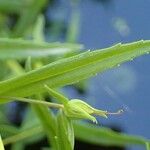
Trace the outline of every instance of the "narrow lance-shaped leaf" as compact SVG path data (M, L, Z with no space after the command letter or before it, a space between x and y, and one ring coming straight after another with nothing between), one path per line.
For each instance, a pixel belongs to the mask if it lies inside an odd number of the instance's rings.
M59 144L58 150L73 150L74 148L74 131L72 121L71 122L70 118L66 117L64 113L60 110L58 113L57 118L57 134L56 138L58 141L58 146Z
M2 124L1 122L0 128L0 132L2 137L5 138L14 134L17 134L19 131L16 127L8 125L9 124Z
M73 125L75 133L75 137L80 140L83 141L88 142L93 144L109 146L119 146L134 145L145 146L148 148L150 141L142 137L124 134L122 133L118 133L107 128L103 127L97 127L94 125L88 123L84 123L74 122ZM4 144L5 145L18 142L23 141L32 137L37 136L43 132L44 132L40 125L38 124L36 124L36 125L32 127L25 130L19 132L3 140ZM89 137L90 135L90 139Z
M41 126L37 125L39 126L34 127L36 126L27 129L21 130L14 134L13 134L10 136L4 139L3 140L4 145L5 145L18 142L26 142L33 138L35 137L33 136L39 136L37 135L41 136L42 133L43 135L44 130Z
M53 113L49 111L47 107L45 106L38 105L34 105L33 109L35 110L36 114L38 117L40 121L42 126L43 126L44 130L45 134L46 133L49 143L51 143L54 148L57 147L57 140L55 139L56 131L55 129L56 123Z
M12 0L14 1L6 0L0 0L0 11L4 13L20 13L20 10L21 12L23 8L27 6L24 2L25 1L20 1Z
M44 84L46 84L52 88L66 85L71 84L90 77L95 75L97 73L102 72L106 70L114 67L124 62L132 60L132 59L141 55L146 54L150 52L150 41L138 41L140 42L136 42L127 44L118 44L112 47L100 50L98 50L91 52L87 52L71 57L54 62L48 65L44 66L39 69L30 72L23 75L22 76L7 80L0 83L0 95L21 96L28 96L34 94L38 92L44 92L45 90L43 87Z
M147 146L150 142L148 140L142 137L129 135L121 133L116 133L118 132L113 131L110 129L102 127L97 127L94 125L87 123L76 123L78 122L74 123L74 127L75 133L76 138L82 141L85 141L94 144L102 145L113 146L126 146L131 144L136 145L142 145L144 147L146 142L147 142ZM90 136L90 138L88 137ZM90 132L90 135L89 134Z
M145 145L146 143L146 150L150 150L150 142L146 142Z
M41 42L44 41L45 37L44 34L45 20L43 15L39 15L36 22L34 29L33 30L33 34L32 32L33 36L32 34L34 41L38 42L37 41Z
M17 37L21 37L25 35L26 31L30 28L30 25L31 27L33 23L34 24L36 17L37 19L38 14L40 14L44 7L46 7L48 0L31 0L33 1L28 1L29 4L27 8L22 11L21 15L17 21L16 26L15 24L13 36Z
M1 38L0 41L0 60L11 59L9 58L18 59L24 59L30 56L34 58L39 58L49 56L54 56L61 55L74 51L79 50L81 47L81 45L75 44L63 43L65 44L59 43L51 43L30 41L18 39L9 39Z
M3 141L2 143L1 135L0 137L0 150L4 150Z

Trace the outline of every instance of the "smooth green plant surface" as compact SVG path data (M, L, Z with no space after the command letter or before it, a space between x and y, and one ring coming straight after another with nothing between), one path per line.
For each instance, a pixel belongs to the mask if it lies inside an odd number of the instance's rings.
M4 150L3 141L2 143L1 135L0 137L0 150Z
M106 117L111 114L119 114L123 111L121 110L115 113L110 113L106 111L96 109L83 101L78 99L74 99L70 100L52 88L56 88L75 83L87 78L94 76L98 73L105 71L114 67L118 67L122 63L132 60L137 57L145 54L149 54L150 50L150 41L141 41L125 44L118 44L109 48L81 53L70 56L53 61L48 64L44 64L43 57L36 53L32 56L28 57L22 55L26 49L30 51L34 51L40 47L40 44L35 42L30 42L23 40L1 39L0 53L8 59L4 61L3 57L0 57L1 61L4 63L6 68L10 69L8 73L12 74L12 69L14 74L0 82L0 102L2 107L6 107L8 102L15 101L28 102L29 104L25 117L20 127L18 128L12 125L7 119L4 112L2 110L0 113L2 120L0 126L0 132L2 136L4 145L13 144L12 149L23 149L25 145L39 140L46 135L49 142L50 147L56 150L73 150L74 146L74 137L86 142L111 146L111 145L124 146L131 144L145 146L148 150L150 141L147 139L141 137L128 135L120 133L117 133L109 129L103 127L99 127L93 124L80 122L80 120L89 120L98 123L93 115L98 115L102 117ZM60 47L60 51L63 46L74 51L80 45L72 44L70 47L70 44L52 44L44 43L44 47L49 45L50 47L46 47L47 51L53 51L51 47ZM49 102L45 101L45 97L48 93L53 98L55 98L56 102ZM12 45L14 50L14 57L9 55L10 45ZM22 67L19 63L19 61L25 61L25 67ZM51 56L51 52L49 55L44 57L45 59ZM54 113L52 109L57 109L58 111ZM5 47L5 51L1 50ZM62 55L62 52L57 54ZM87 137L90 133L90 138ZM11 62L14 65L10 65Z

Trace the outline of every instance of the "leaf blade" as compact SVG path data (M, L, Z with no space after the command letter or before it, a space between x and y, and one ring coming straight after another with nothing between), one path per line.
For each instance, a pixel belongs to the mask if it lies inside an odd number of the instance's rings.
M88 142L94 144L109 146L118 146L135 145L139 145L145 146L145 142L149 142L148 140L142 137L137 136L127 135L122 133L118 133L113 131L110 129L103 127L97 127L94 125L87 123L74 123L74 127L75 133L76 138L80 139L80 140ZM89 132L90 134L90 139L89 136Z
M59 148L57 149L62 150L73 150L74 148L74 131L72 122L70 118L66 117L62 111L59 111L57 117L57 135Z
M0 138L0 149L3 150L4 150L3 141L2 143L1 135Z
M57 61L42 67L42 68L32 71L23 75L19 77L4 81L0 83L0 95L22 96L29 96L38 92L44 92L45 90L43 87L44 84L46 84L52 88L58 87L74 83L79 81L90 77L95 75L96 73L105 71L106 70L114 67L118 64L123 63L141 55L143 55L150 52L150 41L138 41L140 42L128 43L130 44L116 45L114 46L109 48L92 52L81 53L81 54L71 57Z
M0 38L0 60L11 59L24 59L30 56L34 58L38 58L50 56L56 56L66 54L73 51L79 50L81 47L81 45L75 44L63 43L65 44L59 43L51 43L31 41L18 39L14 39Z

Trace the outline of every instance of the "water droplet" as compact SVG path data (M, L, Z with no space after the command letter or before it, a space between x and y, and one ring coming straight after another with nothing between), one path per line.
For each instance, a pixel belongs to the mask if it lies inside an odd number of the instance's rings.
M134 58L131 58L130 61L133 61Z
M120 64L117 64L117 67L120 67Z

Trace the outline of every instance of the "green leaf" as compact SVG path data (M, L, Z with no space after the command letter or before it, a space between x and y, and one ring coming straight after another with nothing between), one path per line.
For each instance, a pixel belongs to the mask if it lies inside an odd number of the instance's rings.
M14 33L13 36L17 37L21 37L25 35L27 29L33 25L38 15L40 14L44 7L46 7L48 0L34 0L30 1L26 1L28 2L28 7L24 8L24 12L23 10L16 24L14 29Z
M80 18L80 13L76 6L77 5L73 5L73 8L70 20L70 22L67 29L69 30L67 30L67 34L66 41L68 42L75 43L77 40L79 33Z
M0 124L0 130L1 136L5 138L6 137L16 134L19 132L19 129L11 125L7 124Z
M115 132L110 129L102 127L100 127L87 123L74 123L74 127L75 133L76 138L80 140L94 144L109 146L126 146L130 144L135 145L140 145L145 146L145 142L149 143L150 141L147 140L142 137L137 136L133 136L120 133ZM90 137L89 139L89 135L90 133Z
M25 149L25 145L24 144L20 142L21 143L16 143L11 146L11 150L24 150Z
M74 131L72 123L72 121L64 115L64 114L61 110L58 112L57 119L57 134L56 138L58 139L58 146L59 146L58 150L73 150L74 148Z
M146 150L150 150L150 143L146 142Z
M65 44L59 43L51 43L30 41L18 39L14 39L0 38L0 60L11 59L9 58L18 59L24 59L30 56L34 58L44 57L51 56L63 55L73 51L79 50L81 47L81 45L75 44L63 43Z
M118 133L108 128L102 127L98 127L98 126L87 123L85 123L73 122L74 132L76 138L82 141L88 142L94 144L108 146L122 146L133 145L146 146L147 148L147 150L149 150L148 147L150 143L150 141L142 137L124 134L125 133ZM44 132L43 128L38 124L34 125L36 126L30 128L23 131L21 131L12 136L9 137L3 140L4 144L7 144L19 142L23 141L32 137L38 136L40 134ZM90 134L90 139L89 137Z
M131 61L133 58L146 54L150 52L150 41L140 41L136 42L127 44L118 44L112 47L100 50L92 51L93 52L88 51L84 53L71 57L56 61L40 68L36 70L31 71L25 74L18 77L7 80L0 83L0 95L21 96L28 96L45 91L45 89L43 85L46 84L52 88L66 85L71 84L90 77L95 75L96 73L105 71L127 61Z
M5 115L3 111L0 110L0 123L9 123L7 116ZM0 109L1 109L1 108L0 107ZM1 125L0 124L0 126L1 126Z
M45 37L44 39L44 32L45 20L43 15L39 15L36 22L35 26L33 30L33 34L32 32L34 41L38 41L39 42L44 41Z
M2 136L4 139L4 143L5 145L11 143L17 144L18 146L19 142L21 145L30 144L36 141L37 141L41 140L44 136L43 128L41 127L39 119L36 116L33 110L29 107L26 112L25 117L21 125L22 126L18 128L10 124L11 125L5 124L1 124L0 127L0 132ZM40 126L37 126L38 125Z
M41 136L42 131L43 133L43 128L41 126L37 126L35 127L30 128L23 130L21 130L15 134L8 137L4 139L3 140L4 145L10 144L11 143L15 143L19 141L22 142L30 140L29 138L30 138L40 135Z
M4 150L3 141L2 143L1 135L0 137L0 150Z
M8 0L0 0L0 11L6 13L21 13L19 12L23 10L21 9L25 7L23 1L13 0L12 1Z
M35 105L35 104L32 106L35 111L37 116L40 121L42 126L43 126L44 131L46 134L48 138L49 144L50 142L52 146L55 147L56 147L56 144L57 142L55 138L56 132L55 128L56 124L56 120L55 120L54 116L51 111L48 110L48 107L39 105Z
M21 132L22 130L22 132L26 130L27 131L29 129L34 127L38 124L40 124L40 121L35 113L32 108L33 104L32 106L29 105L26 111L25 116L22 123L19 131ZM40 140L45 136L44 132L39 132L41 133L33 134L34 135L29 138L26 138L26 140L23 140L22 143L27 144L25 143L29 144L34 143ZM43 131L42 129L41 131ZM16 141L15 143L17 143Z

